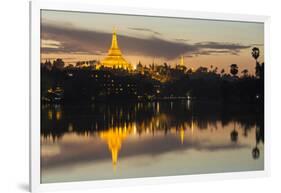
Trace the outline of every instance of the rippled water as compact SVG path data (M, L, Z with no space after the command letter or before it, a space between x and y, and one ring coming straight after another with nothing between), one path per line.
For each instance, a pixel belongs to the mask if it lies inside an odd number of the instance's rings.
M41 121L41 183L122 178L194 174L242 171L263 170L264 166L264 137L263 114L256 105L223 105L218 103L196 102L185 100L184 101L119 104L100 104L69 106L53 105L42 106Z

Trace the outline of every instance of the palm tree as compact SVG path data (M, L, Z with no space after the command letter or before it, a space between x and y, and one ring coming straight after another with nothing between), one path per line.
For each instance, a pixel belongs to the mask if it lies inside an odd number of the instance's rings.
M238 68L237 64L231 64L230 67L230 73L234 76L236 76L238 73Z
M261 72L260 71L260 65L258 61L259 55L260 57L260 52L259 48L255 47L252 49L252 53L251 53L253 58L255 59L256 63L256 76L259 77L260 77Z
M257 143L256 145L253 149L252 151L252 155L253 159L258 159L260 155L260 151L258 147L257 148Z
M236 143L238 139L238 132L236 130L236 122L234 122L234 128L232 132L231 133L231 141Z
M259 62L256 60L259 58L260 52L259 48L255 47L252 49L252 53L251 53L253 58L257 61L255 62Z
M252 151L252 155L253 159L258 159L260 155L260 151L257 145L258 145L259 141L260 132L260 128L256 127L256 142L255 146Z

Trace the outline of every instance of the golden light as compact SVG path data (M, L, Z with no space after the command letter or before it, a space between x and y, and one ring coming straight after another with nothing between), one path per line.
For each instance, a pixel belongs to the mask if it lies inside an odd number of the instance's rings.
M119 68L128 70L132 70L132 65L125 60L122 55L121 51L118 46L117 36L116 33L115 29L114 29L112 37L112 41L110 49L109 49L107 57L102 60L101 62L101 66L98 66L98 69L102 66L110 68Z
M185 132L183 128L180 128L180 134L181 144L185 143L184 142L184 140Z
M112 163L115 170L116 166L118 159L118 154L121 149L123 140L131 133L134 131L133 127L130 127L122 129L121 127L119 128L112 128L107 131L103 131L99 133L100 138L106 141L108 146L109 151L110 150L112 158Z
M61 111L57 111L56 114L56 120L60 120L62 115Z
M49 110L48 113L48 119L51 120L52 120L53 116L53 114L51 110Z

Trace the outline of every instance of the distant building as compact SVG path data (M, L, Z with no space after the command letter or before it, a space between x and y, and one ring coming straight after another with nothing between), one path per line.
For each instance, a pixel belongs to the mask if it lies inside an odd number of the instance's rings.
M144 74L144 68L140 61L139 62L136 67L136 72L142 74Z
M89 68L89 67L93 69L96 69L96 65L98 64L98 61L94 60L90 60L88 61L79 61L76 63L76 67L81 68Z
M180 70L184 72L188 69L187 68L184 63L184 56L181 56L179 62L179 64L176 64L176 65L175 69Z
M108 55L101 61L100 65L107 68L114 68L118 69L132 70L132 65L127 62L122 55L121 51L118 46L117 37L115 30L114 31L112 37L112 41L111 46L108 52Z

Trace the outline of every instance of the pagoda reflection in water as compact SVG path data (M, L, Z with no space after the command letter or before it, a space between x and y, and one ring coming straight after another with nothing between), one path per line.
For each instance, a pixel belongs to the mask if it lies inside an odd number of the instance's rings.
M109 130L105 131L100 131L99 133L99 137L105 141L107 143L109 151L111 152L112 160L112 164L115 171L117 165L118 157L120 150L121 150L123 141L128 137L132 135L137 135L136 126L137 125L133 124L127 127L122 127L110 128ZM184 143L186 132L185 134L187 125L183 125L179 128L175 127L171 128L170 133L174 134L179 135L181 144L185 144ZM146 130L146 133L155 132L150 129ZM190 127L191 131L193 131L194 130ZM193 125L194 124L192 121L192 127Z
M130 131L126 129L118 128L113 128L106 131L104 131L100 132L99 136L104 140L107 142L109 150L111 151L112 159L112 163L115 170L116 166L118 158L118 154L121 148L123 140L127 137Z
M54 106L47 105L42 109L44 126L41 134L43 143L48 143L48 145L54 145L63 144L65 140L69 143L67 137L69 133L81 138L91 137L95 142L101 141L108 149L103 158L109 159L115 172L119 164L121 169L127 158L131 156L128 152L134 149L135 153L140 152L140 156L143 152L150 152L150 149L141 149L139 144L146 146L149 140L155 152L160 151L170 152L170 147L176 147L174 151L178 150L191 149L196 150L196 143L193 145L194 140L199 141L203 144L203 148L217 148L217 146L222 144L228 148L239 148L243 145L248 148L254 159L263 158L263 128L257 116L247 109L240 108L222 113L217 113L218 105L204 104L204 108L200 108L200 104L194 102L191 107L182 102L157 102L155 103L136 103L123 105L121 104L101 104L82 108L62 106L58 105ZM234 143L230 140L231 134L234 128L240 135L238 142ZM155 147L158 143L160 139L164 142L161 146ZM202 113L206 106L209 111ZM133 141L136 146L130 146ZM242 118L247 116L247 119ZM242 137L242 132L245 133ZM201 153L202 147L199 150ZM122 160L120 163L120 156Z

